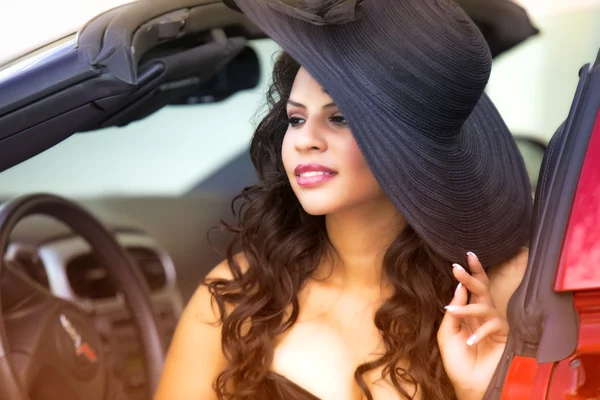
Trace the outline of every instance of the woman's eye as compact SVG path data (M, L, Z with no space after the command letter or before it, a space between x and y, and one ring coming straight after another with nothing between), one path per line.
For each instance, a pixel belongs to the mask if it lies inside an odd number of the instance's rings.
M330 121L337 125L345 126L348 124L344 116L338 115L339 116L334 116L330 118Z
M288 120L288 122L291 127L295 127L305 122L305 120L301 118L297 117L289 117Z

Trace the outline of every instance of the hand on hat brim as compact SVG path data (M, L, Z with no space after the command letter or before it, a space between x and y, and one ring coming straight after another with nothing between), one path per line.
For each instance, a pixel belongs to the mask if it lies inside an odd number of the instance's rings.
M459 282L454 297L451 302L446 308L446 313L438 331L438 343L446 371L457 393L459 399L482 398L487 389L505 348L509 330L508 322L497 309L491 296L489 279L477 257L471 253L467 258L471 275L457 263L453 268L454 275ZM472 295L468 301L468 292Z

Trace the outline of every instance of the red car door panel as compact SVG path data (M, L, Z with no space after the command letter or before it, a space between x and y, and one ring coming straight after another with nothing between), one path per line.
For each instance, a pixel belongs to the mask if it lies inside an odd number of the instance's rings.
M505 352L484 400L517 400L600 399L600 107L600 54L593 67L587 65L580 70L580 80L568 118L553 137L545 154L536 195L528 267L523 281L511 299L508 312L511 331Z

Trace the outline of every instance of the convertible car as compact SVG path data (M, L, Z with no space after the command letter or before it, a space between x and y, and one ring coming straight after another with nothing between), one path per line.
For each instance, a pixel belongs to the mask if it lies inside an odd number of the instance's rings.
M95 16L73 33L0 64L0 249L0 400L111 399L150 400L161 373L164 355L181 312L202 277L221 260L227 236L209 229L230 217L231 196L257 179L246 153L250 129L241 130L232 120L245 123L261 102L271 55L278 49L256 26L218 0L133 0ZM510 338L485 399L600 399L600 386L600 115L600 58L569 72L577 83L568 94L572 104L557 132L539 136L515 132L535 189L535 210L527 274L509 303ZM533 26L524 10L508 0L460 0L461 4L484 33L494 56L499 56L531 37L545 34ZM129 195L142 175L147 189L155 183L170 187L169 196ZM78 186L76 201L54 193L53 179L65 187ZM98 193L103 172L120 191ZM226 160L215 163L215 153L222 151ZM218 104L230 104L226 112Z

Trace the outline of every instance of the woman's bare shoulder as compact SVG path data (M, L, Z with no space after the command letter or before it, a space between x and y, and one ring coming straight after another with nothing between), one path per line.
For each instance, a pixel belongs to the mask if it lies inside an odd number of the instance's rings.
M233 280L233 276L230 265L227 259L225 259L211 270L206 276L204 280L206 283L216 280L222 279L229 280ZM247 271L248 267L248 262L245 253L241 252L234 255L234 260L240 268L243 273Z
M213 388L213 384L219 374L227 365L226 360L221 350L221 316L217 305L207 285L211 281L222 279L229 280L234 279L226 259L212 269L187 304L179 322L168 352L163 372L155 400L182 398L216 399ZM235 260L242 270L247 268L246 258L241 254L237 254ZM197 374L201 370L203 374Z

